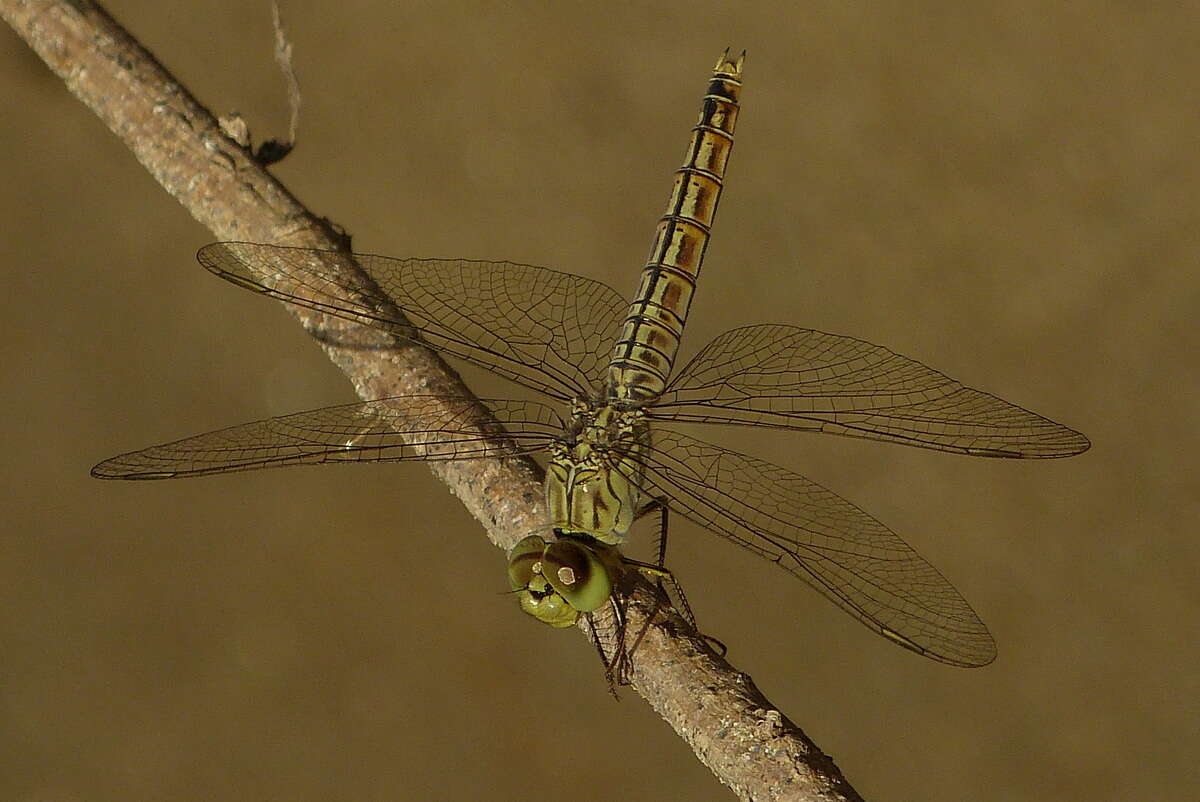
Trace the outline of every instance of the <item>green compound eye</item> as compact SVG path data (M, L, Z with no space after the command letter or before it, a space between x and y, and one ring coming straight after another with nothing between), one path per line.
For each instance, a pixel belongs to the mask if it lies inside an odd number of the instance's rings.
M510 552L508 570L510 586L517 594L520 607L524 612L553 627L562 628L574 625L580 614L555 589L542 573L544 565L543 556L550 543L538 536L532 535L519 541Z
M608 600L612 591L612 577L619 559L614 551L596 543L586 543L569 537L549 542L539 536L531 535L518 542L509 555L508 573L511 587L517 594L521 610L549 625L560 628L575 624L580 614L596 610Z
M535 535L530 535L518 542L509 553L508 573L512 590L517 591L529 588L534 579L535 571L548 544L543 538Z
M578 612L590 612L597 609L607 601L612 591L612 582L606 565L594 551L579 543L568 540L557 540L546 547L542 556L542 574L556 592L560 595Z

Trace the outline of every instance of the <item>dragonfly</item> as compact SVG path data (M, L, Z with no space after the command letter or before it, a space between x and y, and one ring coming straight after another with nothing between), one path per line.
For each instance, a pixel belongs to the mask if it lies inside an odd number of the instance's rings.
M783 324L749 325L719 335L676 371L676 357L725 178L739 107L743 60L726 51L717 62L632 303L599 281L540 267L505 262L387 257L238 242L211 243L198 252L198 260L215 275L254 292L362 325L478 365L546 397L544 401L483 399L483 406L505 428L505 438L478 433L484 418L473 400L433 395L386 398L268 418L116 456L97 464L92 475L107 479L159 479L227 473L293 464L467 459L516 454L545 456L547 528L522 539L509 554L508 575L522 610L553 626L565 628L609 603L626 560L620 551L636 518L658 505L782 567L881 636L932 660L963 667L986 665L996 657L995 642L978 615L945 577L883 523L810 479L781 466L695 438L673 424L714 424L833 434L991 458L1055 458L1080 454L1091 444L1077 431L959 382L917 361L856 338ZM365 290L337 268L351 256L376 285Z

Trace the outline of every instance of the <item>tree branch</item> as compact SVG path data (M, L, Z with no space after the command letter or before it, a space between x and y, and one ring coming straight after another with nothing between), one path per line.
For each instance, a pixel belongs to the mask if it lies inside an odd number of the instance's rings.
M342 240L327 224L308 211L243 148L222 133L215 118L97 4L83 0L0 0L0 14L85 104L128 145L141 164L217 239L264 242L322 249L339 249ZM689 744L702 761L743 799L856 800L860 798L829 759L760 693L748 676L735 670L677 617L659 612L636 651L632 679L634 687ZM471 396L459 377L433 352L414 344L394 341L377 331L290 305L289 310L309 332L323 332L320 342L333 362L347 374L362 399L412 395ZM539 468L527 459L510 458L431 463L431 469L484 525L492 542L505 550L545 521ZM637 633L656 608L653 590L643 583L629 600L629 627ZM347 260L345 276L365 293L379 294L370 279Z

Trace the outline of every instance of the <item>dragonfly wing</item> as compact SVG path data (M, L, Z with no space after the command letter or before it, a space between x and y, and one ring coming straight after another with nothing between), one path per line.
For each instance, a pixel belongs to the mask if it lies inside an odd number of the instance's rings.
M773 464L660 428L653 431L653 447L645 457L644 489L653 495L668 498L669 507L737 544L785 568L873 630L904 647L942 662L967 667L985 665L995 658L995 645L985 625L949 581L890 529L854 505L804 477Z
M981 456L1004 457L1061 457L1081 453L1091 445L1084 435L992 395L968 387L916 361L858 339L784 325L758 325L732 330L717 337L682 369L650 412L662 420L743 424L832 433Z
M113 457L94 466L92 476L105 479L159 479L227 473L288 465L346 462L376 462L418 460L446 460L504 456L539 451L562 431L562 421L549 406L533 402L494 400L484 402L508 430L487 432L486 417L470 399L438 396L409 396L318 409L247 423Z
M402 258L363 254L352 256L392 303L383 303L343 277L347 254L251 243L223 242L203 246L196 257L212 273L253 291L376 328L412 340L414 325L427 345L482 366L519 383L561 399L592 394L594 382L607 365L626 303L616 291L600 282L544 268L505 262ZM407 316L410 325L396 313L396 306Z

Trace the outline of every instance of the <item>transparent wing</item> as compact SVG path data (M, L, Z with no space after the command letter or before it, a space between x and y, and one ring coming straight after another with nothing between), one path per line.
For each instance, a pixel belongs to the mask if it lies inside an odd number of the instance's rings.
M416 460L446 460L504 456L541 450L562 431L562 420L552 408L535 402L495 400L483 401L508 430L481 434L488 424L476 405L464 398L436 396L405 396L307 411L244 424L116 456L97 464L91 472L94 477L105 479L160 479L244 471L278 466L338 462L374 462ZM397 400L405 405L402 412L396 406Z
M862 510L804 477L767 462L727 450L672 431L660 429L652 432L653 448L644 456L645 475L639 480L649 494L668 499L668 507L778 565L804 581L873 630L908 649L948 664L972 667L991 663L996 653L991 635L971 607L944 577L892 531Z
M717 337L681 370L649 412L659 420L742 424L824 432L981 456L1002 457L1061 457L1081 453L1091 445L1084 435L989 394L965 386L939 372L885 348L852 338L784 325L758 325L732 330Z
M427 259L400 259L357 253L353 257L420 332L426 343L444 352L482 366L519 383L561 399L590 394L606 366L627 304L618 293L600 282L543 268L506 262ZM348 257L337 252L223 241L202 247L196 257L212 273L253 291L410 338L413 331L387 306L342 278L336 268Z

